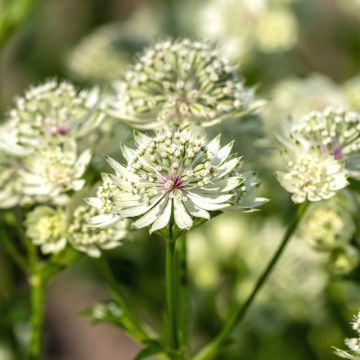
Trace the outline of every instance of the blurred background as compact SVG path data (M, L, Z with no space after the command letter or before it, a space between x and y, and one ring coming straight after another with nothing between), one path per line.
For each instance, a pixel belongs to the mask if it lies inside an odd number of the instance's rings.
M50 0L0 0L0 119L5 120L15 97L22 94L27 87L49 78L68 79L81 87L99 85L105 93L110 90L111 81L121 76L128 64L135 60L137 52L158 40L172 38L208 39L215 44L223 54L239 65L239 70L247 85L255 88L259 98L266 100L261 112L240 121L229 121L208 130L209 136L221 132L225 141L235 138L235 148L244 156L247 169L257 169L262 184L261 193L272 200L257 214L223 215L191 232L188 237L193 347L194 351L218 333L232 308L243 301L281 238L293 209L288 195L275 180L274 171L282 166L274 137L289 117L297 118L308 111L338 105L360 111L360 0ZM343 347L343 338L351 335L349 321L360 305L358 232L353 208L342 198L311 211L325 211L328 222L321 215L316 225L322 241L331 241L335 231L330 225L335 218L339 224L337 237L345 237L352 250L341 254L318 250L312 244L311 223L303 224L245 322L236 333L231 346L218 359L287 360L335 360L331 346ZM63 273L51 284L46 313L46 360L126 360L134 358L139 348L117 328L104 323L92 326L90 318L83 315L83 310L99 301L107 300L109 295L91 260L85 258ZM119 249L106 254L114 270L125 286L126 294L141 315L162 331L163 311L163 244L161 240L142 231L131 234L131 241ZM26 280L0 248L0 360L21 359L21 350L29 336ZM103 129L108 136L106 152L119 157L119 143L128 141L132 130L119 123L107 122ZM98 152L98 163L102 162L102 147Z

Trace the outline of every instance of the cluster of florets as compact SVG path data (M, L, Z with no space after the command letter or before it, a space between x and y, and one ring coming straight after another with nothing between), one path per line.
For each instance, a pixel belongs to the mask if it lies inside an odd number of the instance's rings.
M129 122L132 126L140 128L154 128L166 125L182 126L190 124L195 124L208 126L225 119L237 117L253 109L257 105L253 100L253 93L244 87L243 83L236 74L234 69L227 60L222 58L217 51L204 42L195 42L185 39L180 41L159 43L145 51L140 57L138 63L125 73L124 80L115 85L116 94L110 102L109 113L115 117Z
M280 171L276 173L280 183L288 192L292 193L292 200L296 203L301 203L305 201L317 201L329 199L339 190L348 185L346 173L341 162L335 159L331 156L317 151L309 151L300 146L290 148L285 157L286 164L288 171L284 172Z
M89 226L89 220L98 213L95 209L85 204L79 206L71 213L64 208L54 208L46 206L39 206L29 213L26 220L27 235L35 245L39 245L43 254L58 253L69 245L79 251L83 252L92 257L99 257L101 254L101 250L112 249L121 245L121 241L127 234L128 220L118 221L115 226L109 227L104 231L100 231Z
M154 138L139 133L135 134L136 150L123 147L123 154L127 162L125 167L109 157L108 162L116 173L108 176L114 182L109 188L111 193L102 193L100 197L89 199L89 203L100 210L104 208L104 199L111 199L111 211L93 218L93 225L98 226L104 226L123 217L128 218L137 218L133 225L136 229L151 225L151 232L167 227L173 213L175 224L181 229L189 229L193 224L192 217L209 219L211 212L225 209L234 210L249 210L263 203L264 199L249 199L257 185L252 173L240 173L241 158L230 157L232 143L220 148L219 136L208 144L203 137L193 136L189 131L159 132Z
M336 160L343 160L346 168L352 176L359 177L360 173L359 161L360 155L360 114L356 112L347 111L341 108L328 108L321 112L315 111L306 115L292 125L290 131L291 136L296 140L305 141L312 147L317 148L324 154L330 154Z
M360 313L353 317L352 326L353 330L357 333L357 338L351 338L345 339L345 343L348 348L349 349L345 351L340 349L335 348L335 354L340 357L345 359L354 360L359 360L360 358Z
M117 221L115 225L108 227L102 231L89 226L90 220L98 214L97 209L85 204L85 205L77 207L72 216L71 223L68 230L69 234L68 239L71 245L78 250L84 252L93 257L99 257L101 254L101 250L107 250L115 248L122 244L120 241L128 234L128 221L124 219L120 221Z
M80 190L84 184L83 176L91 158L91 150L85 150L79 153L82 138L99 125L104 116L100 109L99 95L96 90L89 92L85 91L79 92L70 84L63 82L49 81L27 91L24 96L17 99L14 107L9 113L9 119L0 129L0 148L1 164L4 169L0 181L3 189L0 194L5 200L1 202L0 207L10 207L23 202L48 201L55 203L66 200L65 193L71 190ZM12 174L16 175L12 180L8 177Z

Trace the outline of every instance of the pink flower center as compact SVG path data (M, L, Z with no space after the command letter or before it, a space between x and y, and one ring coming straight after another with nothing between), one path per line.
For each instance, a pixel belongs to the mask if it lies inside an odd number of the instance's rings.
M160 184L163 189L168 193L173 192L178 189L182 189L185 185L181 179L182 178L178 175L169 174L169 175L161 179Z

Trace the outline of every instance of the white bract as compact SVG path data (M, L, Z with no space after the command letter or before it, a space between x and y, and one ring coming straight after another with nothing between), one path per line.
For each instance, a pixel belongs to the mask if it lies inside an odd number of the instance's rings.
M360 313L358 313L354 318L352 324L352 326L353 330L357 332L357 338L351 338L345 339L345 343L348 348L349 349L345 351L340 349L335 348L335 354L340 357L345 359L354 360L360 360Z
M108 162L115 171L115 175L105 175L105 182L97 197L88 199L89 203L97 208L101 214L93 218L91 222L93 226L103 227L115 222L121 218L136 218L132 225L135 229L151 226L150 232L167 227L172 218L179 229L188 229L192 227L194 218L210 219L211 212L222 210L241 210L248 211L264 203L266 199L258 198L251 198L258 185L253 172L241 173L241 158L230 156L232 143L220 148L220 136L207 143L204 138L192 136L188 131L181 131L171 132L159 132L154 138L139 133L135 134L137 149L123 148L123 154L127 162L125 166L108 157Z
M168 41L159 43L145 51L134 66L125 73L124 80L115 84L116 95L109 100L109 114L121 120L129 122L132 126L145 129L152 129L166 125L183 126L194 124L208 126L228 118L238 117L247 112L254 110L258 105L253 98L253 92L245 88L243 83L236 74L235 70L226 59L223 59L217 51L204 42L195 42L186 39L174 42Z
M311 202L325 200L331 198L339 190L347 186L348 184L346 171L344 170L342 162L334 159L331 155L322 153L317 150L311 150L298 146L292 146L286 154L285 160L287 168L286 172L281 171L277 172L277 177L280 183L288 192L292 193L292 200L296 203L301 203L307 200Z
M328 108L321 112L315 111L306 115L292 125L290 129L291 136L293 136L296 141L307 142L310 147L318 147L322 153L332 155L335 160L343 160L346 168L351 176L360 178L360 114L355 112L347 111L341 108Z
M89 226L90 219L98 214L98 210L88 205L83 205L76 208L72 216L71 223L68 230L69 232L69 242L74 248L92 257L100 257L102 249L113 249L121 245L121 241L128 233L129 220L123 219L112 226L100 231L99 230Z
M74 86L65 82L48 81L40 85L29 89L23 96L16 99L15 106L9 113L9 119L0 129L0 147L5 151L13 154L22 156L31 154L37 149L50 141L58 143L69 137L75 138L79 138L87 134L101 123L103 119L104 115L100 110L100 99L98 90L86 91L77 92Z

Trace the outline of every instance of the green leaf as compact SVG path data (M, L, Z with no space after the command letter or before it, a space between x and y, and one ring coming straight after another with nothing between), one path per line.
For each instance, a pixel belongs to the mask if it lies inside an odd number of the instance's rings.
M153 355L158 354L164 352L164 350L162 344L156 340L149 339L145 341L144 344L147 344L137 355L134 359L135 360L140 360L145 359Z

